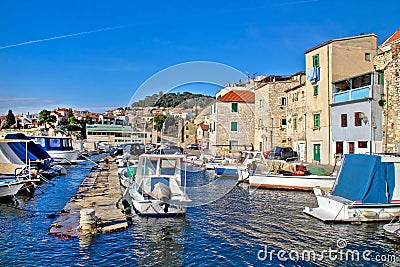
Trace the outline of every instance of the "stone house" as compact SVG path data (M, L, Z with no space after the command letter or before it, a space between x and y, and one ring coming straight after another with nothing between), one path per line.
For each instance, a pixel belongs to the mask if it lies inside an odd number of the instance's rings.
M269 76L256 80L255 99L255 107L254 111L255 117L255 126L254 139L255 149L263 151L270 150L276 146L292 146L292 135L288 136L288 128L289 124L288 117L288 103L293 99L288 99L288 95L292 95L292 93L287 93L288 90L304 83L305 76L303 71L289 76Z
M285 90L287 97L287 105L286 109L287 115L286 114L287 122L287 145L291 147L298 152L299 160L304 161L306 158L306 142L305 127L306 107L307 103L305 93L305 76L298 76L299 79L297 84L290 88Z
M306 161L332 165L335 161L332 145L331 120L332 89L333 90L332 82L356 75L373 71L374 67L374 58L376 54L377 46L377 36L374 33L330 40L309 49L305 51L305 64L307 76L306 87L306 99L307 103L306 120Z
M197 136L197 127L193 120L185 120L181 119L178 124L178 143L180 147L185 148L190 144L196 144L198 143Z
M392 153L396 152L400 152L400 70L400 29L399 29L378 47L378 53L374 60L376 69L379 72L384 74L380 76L380 81L384 84L383 95L380 101L382 108L382 148L383 152L388 152Z
M236 156L240 150L249 149L254 141L254 117L255 95L254 90L232 90L217 98L211 109L209 129L210 151L213 155L230 156Z

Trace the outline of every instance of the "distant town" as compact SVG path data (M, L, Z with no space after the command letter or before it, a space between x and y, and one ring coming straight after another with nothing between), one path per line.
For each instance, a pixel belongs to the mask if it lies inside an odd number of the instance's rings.
M251 149L263 151L271 150L277 147L291 147L298 152L300 161L327 164L334 164L343 154L362 153L398 153L400 141L400 120L398 115L400 111L400 30L399 30L378 46L376 34L365 34L328 40L305 51L305 69L291 75L262 75L250 77L245 81L231 82L212 97L191 94L186 92L179 95L162 94L149 96L148 101L137 102L130 107L119 107L101 114L88 111L73 110L67 107L63 107L48 111L44 110L38 114L13 114L11 108L8 114L0 116L2 131L6 132L18 130L29 131L48 131L48 135L69 134L84 139L91 148L102 142L115 145L127 142L159 143L165 140L170 140L185 148L193 144L213 155L226 156L235 156L239 150ZM180 101L175 100L185 95Z

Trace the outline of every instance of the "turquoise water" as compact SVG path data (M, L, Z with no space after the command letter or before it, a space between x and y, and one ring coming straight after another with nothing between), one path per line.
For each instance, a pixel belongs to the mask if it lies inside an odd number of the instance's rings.
M325 224L302 213L303 206L316 205L315 198L312 193L304 192L265 190L258 190L252 193L245 187L235 187L221 198L207 205L189 207L185 218L147 219L133 216L132 226L126 231L77 239L63 240L46 234L54 218L47 217L54 211L60 211L75 192L92 167L89 162L84 165L68 166L68 175L52 178L52 184L41 184L42 194L38 189L34 197L21 205L24 210L16 210L1 203L0 208L0 266L167 266L364 266L398 266L399 263L373 262L377 257L392 260L389 256L393 255L400 259L398 242L385 237L381 224L348 225L344 224ZM189 167L188 186L209 184L213 179L211 173L199 171ZM196 192L196 197L217 195L230 187L233 181L228 178L219 180L218 186L205 187L204 192ZM361 257L352 259L332 253L329 258L328 251L339 250L337 245L344 246L340 252L358 252ZM314 251L317 255L315 261L300 257L304 251Z

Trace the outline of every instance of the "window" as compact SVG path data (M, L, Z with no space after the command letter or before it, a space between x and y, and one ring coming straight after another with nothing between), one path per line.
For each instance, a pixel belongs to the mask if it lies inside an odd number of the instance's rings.
M190 138L189 137L189 135L186 135L186 139Z
M347 127L347 114L341 114L341 127Z
M261 127L263 126L263 120L261 119L259 119L258 126Z
M229 143L229 147L230 151L237 151L238 149L238 141L230 140Z
M213 132L212 122L211 124L210 122L209 126L210 132Z
M293 129L296 130L297 130L297 118L293 118Z
M355 112L354 115L354 126L362 126L362 121L361 112Z
M367 141L358 141L358 148L367 148Z
M282 97L281 100L281 106L286 106L287 102L287 101L286 97Z
M262 108L263 106L263 101L261 98L259 101L259 108Z
M349 142L348 145L348 153L350 154L354 154L354 142Z
M313 121L314 123L314 129L320 128L320 114L314 114L314 119L313 117L314 121Z
M319 87L318 85L314 85L313 88L314 88L313 95L316 96L318 95L318 91Z
M320 66L319 63L319 54L317 54L313 56L313 67L319 67Z
M238 131L238 123L236 122L231 122L231 131Z
M343 143L342 141L338 141L337 143L336 141L336 154L343 154Z
M369 53L365 53L365 60L367 61L371 61L371 54Z
M286 118L282 118L281 121L281 126L287 126L287 122Z
M238 112L238 103L231 103L231 112Z

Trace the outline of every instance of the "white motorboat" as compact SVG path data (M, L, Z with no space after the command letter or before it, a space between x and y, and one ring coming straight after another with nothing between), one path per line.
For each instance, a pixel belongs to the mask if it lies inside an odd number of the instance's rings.
M345 155L340 169L331 193L326 193L318 187L314 189L318 204L317 208L305 207L304 212L325 222L363 222L388 221L400 215L400 157L389 156L385 155L372 155L350 154Z
M257 163L255 169L251 173L248 178L250 186L259 188L276 189L310 190L316 187L322 188L326 190L331 190L332 187L336 178L335 176L323 175L317 175L311 174L306 170L306 166L300 164L283 161L271 160L267 160L262 163Z
M138 214L143 216L160 217L183 216L186 212L185 202L191 201L186 194L186 168L184 174L184 179L182 182L181 171L181 164L184 160L185 155L144 154L139 157L139 161L135 178L132 184L128 189L129 197L128 201L130 201L133 208Z
M78 162L78 159L80 155L80 150L75 150L72 145L72 139L69 137L64 137L42 136L34 137L35 142L41 146L54 160L57 163L63 164L68 163L74 163Z
M262 152L258 151L243 151L239 152L241 153L240 157L236 163L235 163L231 160L229 161L227 160L214 168L215 173L217 176L221 176L237 178L239 177L238 170L239 170L243 171L251 168L253 161L261 161L265 159L265 158Z
M0 182L0 199L9 198L11 198L18 193L19 190L23 187L26 182L21 180L22 181L17 181L13 179L1 179Z

